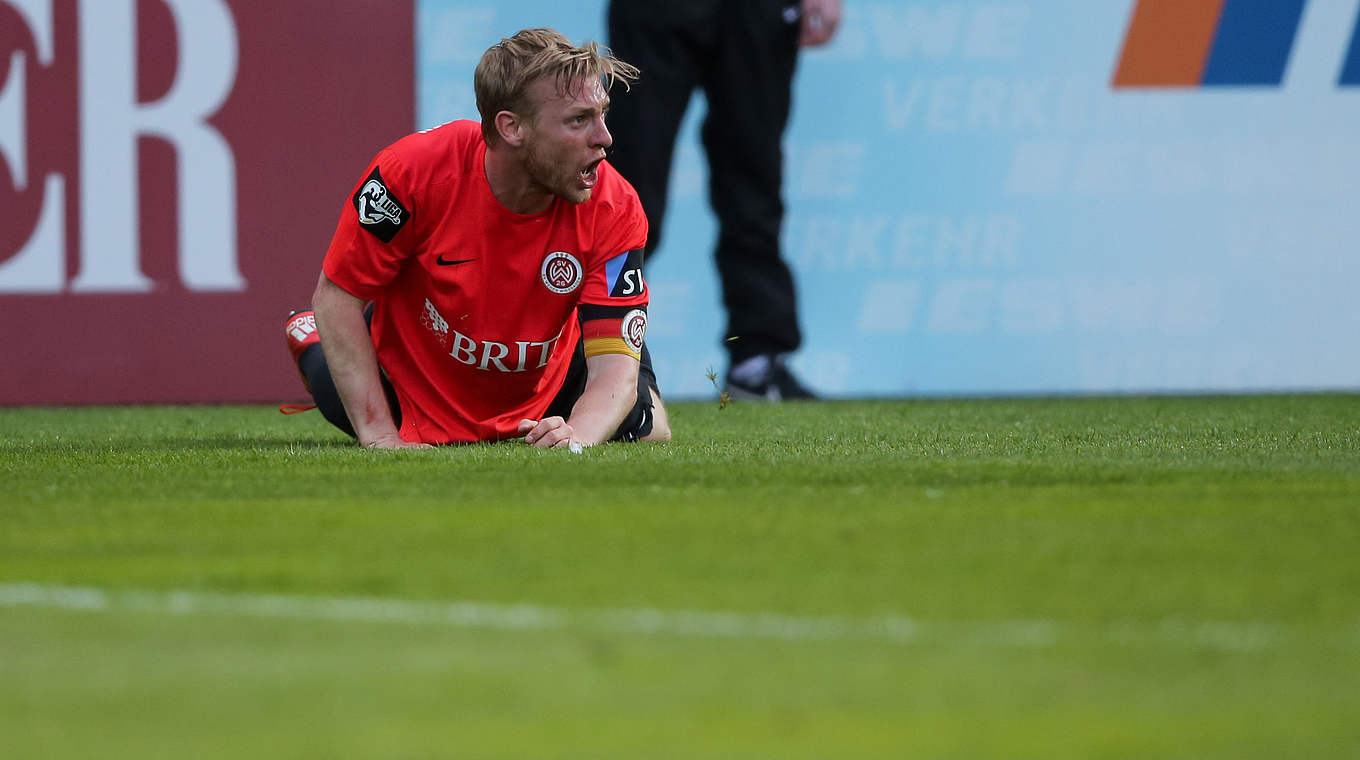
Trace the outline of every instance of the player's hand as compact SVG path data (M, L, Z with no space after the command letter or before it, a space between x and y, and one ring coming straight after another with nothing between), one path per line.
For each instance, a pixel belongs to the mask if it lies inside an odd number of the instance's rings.
M362 444L367 448L376 449L430 449L434 448L432 445L424 443L407 441L400 438L398 434L394 433L379 436L370 441L366 441Z
M831 40L835 33L841 19L842 5L841 0L803 0L801 10L801 22L799 40L799 47L811 47L823 45Z
M572 426L559 416L554 416L539 420L523 419L518 426L518 432L524 436L527 443L538 448L564 447L577 451L584 445L574 439L575 432Z

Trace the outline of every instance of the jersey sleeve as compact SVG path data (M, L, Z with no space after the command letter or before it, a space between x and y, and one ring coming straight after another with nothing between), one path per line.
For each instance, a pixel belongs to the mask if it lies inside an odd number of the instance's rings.
M586 357L610 353L627 354L639 360L646 330L649 293L643 277L643 260L647 231L647 220L635 193L624 182L620 203L597 230L596 264L587 271L578 311Z
M323 270L329 279L354 296L367 300L374 299L397 274L405 260L413 254L414 240L412 217L415 212L410 174L390 149L378 154L354 189L348 203L343 207L338 225L323 262Z

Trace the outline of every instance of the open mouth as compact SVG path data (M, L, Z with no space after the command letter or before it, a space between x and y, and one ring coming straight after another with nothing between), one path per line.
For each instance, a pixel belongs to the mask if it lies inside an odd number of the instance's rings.
M579 172L581 180L585 187L590 188L594 186L598 179L598 166L604 159L602 157L592 162Z

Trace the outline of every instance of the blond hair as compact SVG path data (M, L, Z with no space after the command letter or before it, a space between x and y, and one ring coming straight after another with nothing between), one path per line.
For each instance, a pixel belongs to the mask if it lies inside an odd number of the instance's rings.
M560 94L566 94L579 81L595 77L602 78L607 90L617 81L623 81L625 88L638 78L637 68L614 57L609 50L592 41L577 47L558 31L548 28L525 29L489 48L483 55L474 72L474 89L484 137L490 145L500 139L495 126L495 116L503 110L531 118L536 114L536 106L527 95L529 88L541 78L554 77Z

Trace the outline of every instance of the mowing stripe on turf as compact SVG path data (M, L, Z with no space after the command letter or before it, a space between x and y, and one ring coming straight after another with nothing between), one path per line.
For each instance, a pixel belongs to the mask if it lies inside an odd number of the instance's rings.
M30 583L0 584L0 607L32 607L95 612L129 611L181 615L198 614L447 626L465 628L536 631L559 630L799 641L875 641L896 644L939 644L1008 647L1048 647L1067 639L1130 645L1169 645L1243 652L1264 651L1287 645L1294 636L1288 626L1257 622L1219 622L1172 619L1154 623L1078 623L1038 620L929 622L896 616L862 619L828 616L792 616L766 612L745 613L634 608L576 610L562 607L458 601L444 602L394 599L173 590L104 589ZM1350 648L1360 646L1360 638L1353 630L1341 645Z

